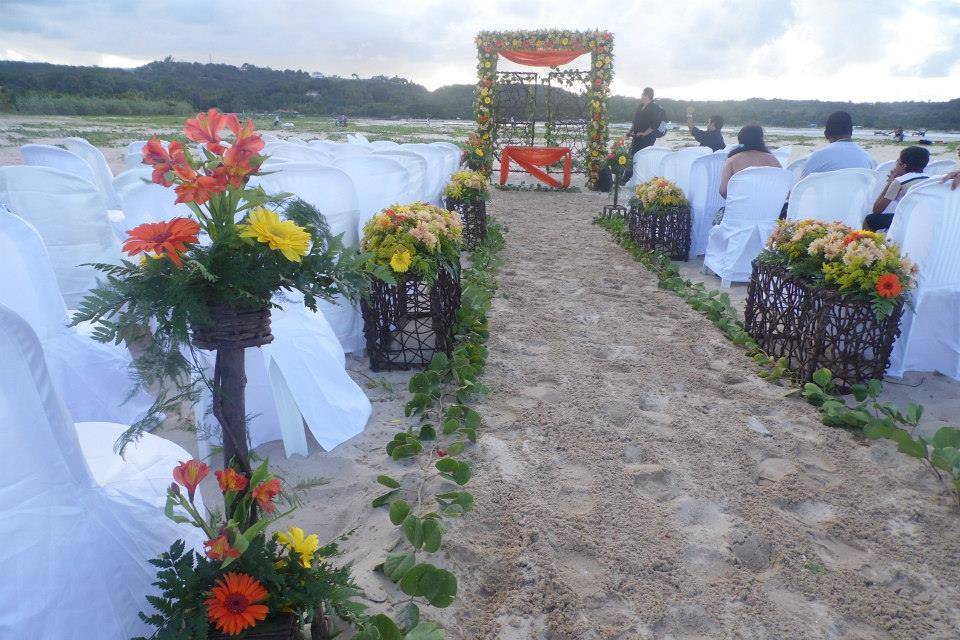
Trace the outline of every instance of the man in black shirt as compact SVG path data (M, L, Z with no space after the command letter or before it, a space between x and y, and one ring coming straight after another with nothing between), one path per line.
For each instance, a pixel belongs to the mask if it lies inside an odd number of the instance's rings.
M724 149L726 145L721 132L724 122L722 117L718 115L712 115L709 119L706 130L702 130L693 125L693 107L688 107L687 112L687 125L691 134L701 146L705 146L710 148L714 151Z
M642 93L639 106L636 112L630 133L632 137L631 156L641 149L654 145L660 125L665 116L663 109L653 100L654 92L652 88L646 86Z

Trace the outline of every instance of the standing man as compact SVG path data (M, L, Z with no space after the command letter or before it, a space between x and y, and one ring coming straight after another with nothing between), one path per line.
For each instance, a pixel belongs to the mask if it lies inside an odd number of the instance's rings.
M853 126L852 118L848 112L838 111L833 113L828 117L824 131L824 135L830 143L825 147L813 152L808 158L802 173L802 177L815 173L851 168L876 169L876 163L859 145L852 140Z
M643 90L640 100L640 105L636 112L630 133L632 140L631 155L644 148L651 146L655 143L660 126L665 118L664 110L654 101L654 90L648 86Z
M712 115L709 119L706 130L702 130L694 126L693 119L694 108L691 106L687 108L687 125L691 134L701 146L709 147L713 151L724 149L726 145L721 132L724 122L722 117L718 115Z

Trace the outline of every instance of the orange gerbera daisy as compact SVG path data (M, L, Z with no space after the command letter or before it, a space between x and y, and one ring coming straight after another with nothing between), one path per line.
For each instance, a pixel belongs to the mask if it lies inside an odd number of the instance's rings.
M260 483L253 489L252 494L254 498L263 510L269 513L275 511L276 507L273 503L273 498L280 493L282 487L279 479L275 478L271 478L270 480Z
M898 276L892 273L888 273L879 277L875 285L876 290L879 296L885 298L894 298L898 296L902 293L902 285Z
M147 223L138 226L128 231L128 238L121 249L131 257L140 253L151 253L157 255L166 255L178 268L183 265L180 255L187 249L186 245L196 243L201 226L194 220L187 218L175 218L167 222Z
M269 611L268 606L257 603L265 599L268 594L265 588L256 580L245 574L229 572L217 581L205 603L208 609L208 618L225 634L236 635L265 619Z

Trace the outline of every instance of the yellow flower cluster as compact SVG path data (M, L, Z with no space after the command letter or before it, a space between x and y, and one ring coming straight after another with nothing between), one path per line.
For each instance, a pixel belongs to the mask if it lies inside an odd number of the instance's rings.
M408 205L394 205L375 215L365 226L361 248L371 254L371 261L376 264L389 267L394 273L406 273L412 269L419 277L434 277L442 261L458 261L463 227L459 214L419 202Z
M634 197L644 207L671 207L687 205L687 201L682 190L674 183L662 177L656 177L648 181L637 185Z
M303 530L296 526L292 526L285 532L279 532L275 534L277 541L283 546L289 549L291 553L295 553L299 555L301 565L305 568L310 568L316 552L320 546L317 534L307 536Z
M306 230L289 220L282 220L276 212L264 207L257 207L250 212L245 223L239 224L240 238L252 238L261 243L266 244L272 249L280 251L286 259L295 262L301 262L303 256L309 252L311 236Z
M467 202L474 202L489 200L490 195L486 176L477 171L463 170L454 173L444 190L444 195L452 199Z

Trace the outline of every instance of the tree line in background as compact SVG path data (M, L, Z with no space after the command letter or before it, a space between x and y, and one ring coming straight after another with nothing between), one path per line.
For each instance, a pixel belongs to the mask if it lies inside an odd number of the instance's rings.
M370 78L315 77L303 71L277 70L246 64L241 66L180 62L169 58L132 69L89 67L6 61L0 61L0 111L30 114L83 115L139 115L184 114L216 106L224 111L247 113L286 110L308 115L334 115L459 119L472 120L474 85L448 85L432 91L400 77L377 76ZM728 123L740 124L754 122L774 126L802 127L822 124L829 113L840 108L850 112L859 126L886 129L897 127L960 130L960 98L945 102L911 102L861 103L802 100L761 99L688 102L659 98L670 121L683 122L688 104L696 107L699 121L714 113L722 115ZM625 96L611 96L608 105L610 122L631 121L639 99ZM538 118L543 118L544 100L538 95L537 106Z

